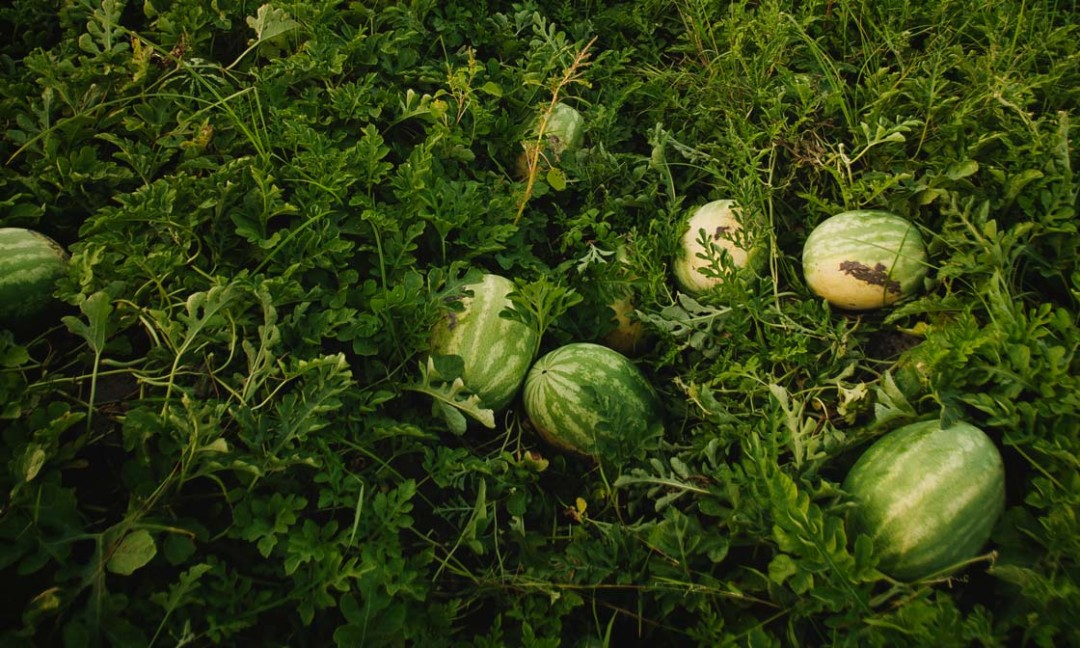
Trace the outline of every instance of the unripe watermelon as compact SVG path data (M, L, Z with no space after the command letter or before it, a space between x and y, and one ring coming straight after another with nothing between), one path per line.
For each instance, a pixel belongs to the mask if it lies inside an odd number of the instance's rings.
M701 206L689 217L674 264L675 277L680 287L689 294L700 294L721 283L724 278L704 275L701 270L710 267L709 250L700 243L703 229L710 243L718 247L729 256L734 266L740 268L747 266L750 261L750 250L737 241L738 234L742 228L739 209L733 200L716 200Z
M526 414L536 430L551 444L573 453L607 459L619 458L637 454L648 442L663 434L662 409L657 394L643 374L629 359L608 347L591 343L571 343L545 354L531 367L525 382L523 400Z
M506 406L515 396L523 381L539 345L539 338L537 332L523 323L500 316L500 312L511 307L508 295L515 287L509 279L493 274L485 274L480 282L464 286L474 294L462 300L464 311L451 313L435 327L432 336L431 349L434 354L460 356L464 362L462 379L469 390L479 396L484 407L497 410Z
M571 151L583 144L585 120L579 111L565 103L559 102L555 106L547 122L544 137L550 150L554 152L557 157L566 151Z
M871 538L881 571L901 580L918 580L976 556L988 540L993 527L1003 511L1005 502L1005 475L1002 457L992 440L977 427L961 422L943 429L938 420L908 425L888 433L870 446L852 467L842 486L856 504L850 519L852 531L865 534Z
M42 312L51 300L56 281L65 271L67 255L61 246L46 236L35 231L19 228L0 228L0 322L14 322L21 319L32 317Z
M883 211L861 210L840 213L820 223L805 241L802 259L805 281L814 293L840 308L851 310L868 310L891 304L917 291L928 269L927 252L919 231L914 225L902 217Z
M579 111L567 104L559 102L553 108L544 127L542 148L537 161L541 167L548 167L558 161L563 154L572 152L581 146L584 140L585 119ZM517 156L515 166L518 178L524 180L530 176L530 155L539 127L539 121L533 125L530 141L525 144L526 149Z

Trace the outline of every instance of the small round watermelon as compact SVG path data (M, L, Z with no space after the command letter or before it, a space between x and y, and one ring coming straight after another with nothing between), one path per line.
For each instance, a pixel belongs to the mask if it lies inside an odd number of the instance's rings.
M976 556L986 543L1005 506L1005 475L1002 457L994 442L979 428L961 421L945 428L935 420L906 425L881 437L864 452L850 470L842 486L854 501L849 530L870 536L881 571L900 580L913 581L935 574Z
M822 222L811 232L804 245L802 260L805 280L811 291L839 308L858 311L880 308L912 294L918 289L928 269L927 251L918 229L905 218L884 211L858 210L840 213Z
M517 393L539 346L539 337L536 331L523 323L500 316L501 311L512 307L508 295L514 288L513 281L495 274L485 274L479 283L465 285L466 289L472 291L472 296L462 298L463 311L450 313L436 325L432 333L431 352L441 355L459 355L464 362L462 379L469 390L478 396L485 407L496 410L505 408Z
M631 317L635 310L631 293L613 299L607 306L613 314L611 318L614 327L605 334L602 341L607 346L618 352L628 356L637 356L646 345L647 332L642 322Z
M602 287L611 292L607 299L607 309L611 313L608 323L613 326L603 335L601 342L612 349L629 357L638 356L648 345L649 334L642 321L634 317L637 296L630 283L637 278L630 267L631 259L627 244L621 243L616 247L615 256L619 270L618 279L624 283L613 283Z
M543 355L531 368L525 381L523 400L526 413L531 423L544 439L556 447L576 454L606 459L616 459L636 455L650 442L663 434L662 408L655 390L635 364L623 355L605 346L592 343L570 343Z
M738 269L747 266L750 260L750 251L742 246L743 242L736 239L741 229L740 211L733 200L715 200L699 207L688 218L674 265L674 273L679 286L688 293L699 294L721 283L723 277L705 275L702 270L710 267L709 249L700 242L703 230L710 244L717 246L723 254L728 255L733 265Z
M20 228L0 228L0 322L10 323L33 317L41 313L51 300L57 279L64 274L67 260L67 255L63 248L49 237L31 230Z
M585 120L579 111L567 104L559 102L554 107L546 125L544 136L550 150L554 152L557 157L568 151L572 151L581 145L584 139L584 132Z

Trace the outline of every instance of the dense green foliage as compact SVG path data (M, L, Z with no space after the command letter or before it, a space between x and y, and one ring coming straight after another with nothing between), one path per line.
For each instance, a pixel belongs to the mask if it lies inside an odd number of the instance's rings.
M837 1L525 0L519 3L181 0L20 0L0 6L0 227L31 227L59 241L72 257L55 290L62 310L0 334L0 574L7 602L0 611L0 645L447 645L1064 646L1080 637L1080 235L1077 230L1077 120L1080 115L1080 23L1071 3L1054 0ZM570 342L599 341L611 328L611 299L629 294L651 342L636 359L665 406L665 437L645 455L604 467L552 449L529 426L518 399L496 415L454 386L462 363L428 361L432 328L482 271L515 278L512 316L537 332L543 353ZM1006 510L981 557L949 578L900 583L881 573L871 541L844 525L851 501L839 484L868 442L917 420L968 421L986 432L1005 458ZM882 209L910 219L925 237L931 265L923 293L893 307L857 315L834 310L806 288L799 258L808 233L828 216L850 209ZM678 291L670 270L687 212L719 197L737 201L747 235L767 246L766 263L694 298ZM585 116L582 145L559 155L544 145L543 118L561 101Z

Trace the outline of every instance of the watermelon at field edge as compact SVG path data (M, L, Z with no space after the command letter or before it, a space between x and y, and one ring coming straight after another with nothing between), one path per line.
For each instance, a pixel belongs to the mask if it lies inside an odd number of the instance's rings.
M60 245L45 235L24 228L0 228L0 323L11 323L38 315L44 310L51 300L57 279L65 272L67 254Z
M1005 475L1002 457L994 442L979 428L961 421L945 428L935 420L910 424L884 435L865 451L850 470L842 486L855 503L851 518L851 537L860 532L871 538L881 571L900 580L913 581L935 574L976 556L986 543L1005 506Z
M811 232L804 245L802 259L805 281L811 291L839 308L850 310L867 310L886 306L912 294L919 288L928 269L927 252L918 228L904 218L884 211L859 210L840 213L822 222Z
M609 348L595 343L571 343L545 354L531 367L525 382L523 402L529 420L542 437L556 447L577 454L602 459L620 459L636 455L663 434L662 407L656 392L644 375L631 360Z
M539 346L539 337L535 330L521 322L499 316L500 312L512 306L508 296L514 289L513 281L495 274L485 274L480 282L464 286L473 296L462 298L463 311L450 313L436 325L432 333L431 350L436 355L459 355L465 363L462 378L469 391L479 396L484 407L497 410L507 406L517 393Z

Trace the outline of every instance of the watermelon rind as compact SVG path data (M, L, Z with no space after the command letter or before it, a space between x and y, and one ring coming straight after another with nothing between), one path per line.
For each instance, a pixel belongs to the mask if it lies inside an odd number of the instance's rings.
M462 358L464 366L461 377L467 389L478 396L485 407L495 410L503 409L513 400L520 388L539 346L539 336L534 329L521 322L500 316L501 312L513 306L507 295L515 289L512 281L499 275L489 273L484 275L479 282L463 286L473 295L461 298L463 308L462 312L450 312L434 327L431 339L431 352L440 355L456 355Z
M531 424L544 439L555 447L575 454L606 460L618 460L638 455L663 434L662 408L656 391L638 367L625 356L603 345L579 342L564 345L549 352L536 361L526 377L523 393L524 408Z
M874 210L853 210L834 215L815 227L804 244L802 260L805 281L810 291L841 309L856 311L870 310L892 304L917 292L928 270L927 251L919 230L907 219L889 212Z
M34 317L42 313L51 301L57 279L64 274L68 255L61 246L50 238L38 232L22 228L0 228L0 322L11 323Z
M992 530L1005 507L1005 471L1001 454L991 439L980 429L968 423L958 422L946 427L935 420L911 424L890 432L873 443L852 466L842 486L855 503L849 521L854 532L870 536L880 571L900 580L913 581L944 572L976 556L988 541Z

